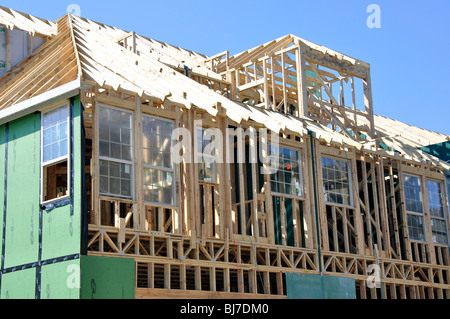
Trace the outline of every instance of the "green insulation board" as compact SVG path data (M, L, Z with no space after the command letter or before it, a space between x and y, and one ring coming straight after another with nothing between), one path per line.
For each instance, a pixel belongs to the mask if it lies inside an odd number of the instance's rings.
M41 274L41 299L79 299L80 295L80 275L81 271L80 266L80 259L46 265L42 267Z
M444 143L439 143L437 144L424 147L421 148L421 150L439 158L445 161L449 161L450 159L450 142L442 142Z
M2 275L2 289L0 297L2 299L34 299L36 287L35 288L36 276L36 269L35 268L14 272Z
M0 182L0 239L3 239L3 228L4 206L4 193L5 159L5 125L1 125L0 128L0 177L1 175ZM3 248L0 240L0 256L2 256L2 250Z
M81 299L135 299L135 264L133 259L113 257L93 256L81 256Z
M356 283L354 278L326 276L306 274L286 273L287 297L289 299L310 299L308 300L317 299L356 299Z
M5 268L17 266L38 261L39 239L40 169L40 114L32 114L9 123L9 130L7 184L7 201L5 245Z

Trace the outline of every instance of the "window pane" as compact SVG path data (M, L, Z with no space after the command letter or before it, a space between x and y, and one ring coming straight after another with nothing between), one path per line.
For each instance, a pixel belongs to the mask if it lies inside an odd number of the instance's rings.
M172 144L171 137L172 139L173 124L174 123L162 120L145 116L143 119L143 147L144 163L148 165L173 169L173 162L171 159Z
M428 196L431 219L432 233L433 242L437 244L448 245L447 224L445 216L444 203L443 183L427 180L427 192Z
M114 195L126 197L131 197L131 165L102 160L100 162L100 193L107 195Z
M415 176L408 175L404 174L404 185L405 191L406 209L410 212L423 213L423 207L420 181L419 177Z
M68 155L68 144L69 128L67 119L69 115L69 106L64 106L50 112L43 114L42 138L42 142L44 150L43 155L43 159L44 163Z
M414 215L408 214L408 227L410 238L411 239L416 240L425 241L425 233L424 229L423 216Z
M132 114L101 106L99 114L99 123L100 157L108 157L121 160L132 161Z
M143 158L145 167L143 176L144 184L144 201L169 205L174 205L174 173L161 170L162 168L172 170L174 166L172 158L172 142L173 122L155 118L148 116L144 116L142 125L143 129Z
M60 152L60 157L63 156L65 155L63 154L67 154L68 150L68 140L67 139L61 140L60 145L59 143L60 149L59 154Z
M55 144L51 144L51 159L55 159L60 157L60 155L59 144L57 143L53 143Z
M99 153L101 157L110 157L109 144L109 143L104 141L100 141L99 144Z
M303 196L302 182L302 172L299 163L301 153L298 151L282 148L269 145L269 155L279 169L271 176L272 193L273 192L297 196Z
M447 226L446 220L444 219L439 219L431 218L432 232L433 242L436 244L448 245Z
M202 181L214 183L215 181L215 166L214 159L210 157L202 157L200 158L201 162L198 164L199 176L199 180Z
M442 184L437 182L427 180L427 191L431 216L437 217L444 218L443 195L442 188Z
M52 159L51 152L51 147L49 146L44 146L43 155L43 161L46 162L50 161Z
M325 201L329 203L333 203L351 206L353 205L352 200L352 196L351 180L349 179L350 173L350 163L347 161L343 161L322 157L322 170L324 189L325 197Z
M155 169L144 169L144 200L148 202L160 203L170 205L174 204L173 192L174 194L174 174L171 172L165 172Z

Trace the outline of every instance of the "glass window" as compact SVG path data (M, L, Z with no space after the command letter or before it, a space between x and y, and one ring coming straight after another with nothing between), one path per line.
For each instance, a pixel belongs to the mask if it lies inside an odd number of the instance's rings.
M215 150L214 147L214 140L207 130L202 129L198 128L197 131L197 147L198 177L199 181L209 182L214 183L216 182L215 159L213 155Z
M42 158L42 174L43 178L42 182L41 201L46 202L61 198L69 195L69 171L70 167L69 163L70 143L69 144L70 128L69 123L70 115L69 104L65 105L42 114L41 130Z
M326 202L351 206L353 205L351 178L350 162L324 157L322 157L322 169L325 199Z
M155 203L175 206L175 172L174 163L172 157L172 134L174 125L172 121L156 118L149 116L144 116L142 124L143 126L143 146L144 168L143 176L144 180L144 200L149 203Z
M43 123L42 127L43 137L43 162L46 163L68 155L69 125L68 126L69 118L69 106L64 106L50 112L43 114Z
M407 215L409 235L410 239L415 240L426 241L423 208L423 203L421 181L419 177L405 174L404 177L404 181L405 203L408 216Z
M269 145L269 154L272 167L277 167L277 171L271 175L271 191L274 193L278 193L302 197L303 195L303 179L301 165L301 152L299 151L283 148L277 146Z
M107 194L111 194L118 195L124 197L131 197L131 176L132 166L128 164L114 162L112 161L100 160L100 193Z
M116 196L128 198L132 198L133 153L133 144L132 140L133 134L133 113L126 111L104 106L99 106L99 138L100 180L100 194L108 196Z
M447 226L447 222L445 214L444 205L444 201L443 184L439 182L427 180L427 190L429 206L431 221L433 242L437 244L448 245Z

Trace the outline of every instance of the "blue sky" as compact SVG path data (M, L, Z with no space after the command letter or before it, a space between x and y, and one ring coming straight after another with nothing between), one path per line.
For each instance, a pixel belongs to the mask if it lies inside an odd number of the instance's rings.
M37 1L13 1L2 1L0 5L8 7L50 20L55 20L64 15L69 4L75 3L81 7L81 16L143 35L165 42L209 55L229 50L233 55L290 33L364 61L371 64L374 107L376 114L386 116L412 125L450 135L450 97L445 96L450 90L450 0L409 1L367 0L334 0L306 1L300 0L266 1L229 0L225 1L206 0L126 1L80 0L58 1L43 0ZM370 14L365 10L372 2L381 8L381 29L368 29L366 22Z

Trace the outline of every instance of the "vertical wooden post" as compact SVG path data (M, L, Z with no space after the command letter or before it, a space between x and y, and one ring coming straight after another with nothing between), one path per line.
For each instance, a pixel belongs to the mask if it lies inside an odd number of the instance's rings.
M215 292L217 290L216 285L216 268L214 267L210 267L209 271L210 281L210 291Z
M409 231L407 221L407 219L406 202L404 190L404 178L401 160L398 164L399 183L400 187L399 191L400 195L401 209L403 223L402 225L404 237L403 238L405 245L405 251L406 257L409 261L413 261L411 249L411 244L409 238Z
M353 192L353 196L355 208L354 214L354 218L356 237L356 247L359 254L365 254L365 243L363 221L359 200L359 192L357 188L358 186L358 176L356 167L357 167L355 151L352 151L351 154L352 157L351 162L352 181L353 187L352 186Z
M372 224L371 217L371 210L369 198L368 186L367 181L368 181L367 176L366 154L363 152L361 156L362 158L361 165L362 163L362 179L363 185L364 199L365 205L366 223L370 238L369 239L371 243L371 245L369 245L372 255L374 255L373 248Z
M376 165L377 165L376 161L374 157L372 157L371 160L370 164L371 168L371 174L370 174L372 181L372 192L374 207L374 211L375 219L376 221L380 213L378 195L377 188L377 184L378 182L376 176ZM376 243L378 247L382 247L379 229L379 222L375 222L376 242ZM372 219L371 215L373 214L369 213L370 218L370 222L371 226L373 222Z
M424 221L426 229L426 233L427 245L426 245L430 259L431 264L436 264L436 256L435 254L433 241L432 234L432 230L430 214L428 194L427 190L426 177L423 175L421 175L422 191L423 200L424 214Z
M239 101L240 101L240 93L239 89L240 83L240 76L239 69L235 69L235 80L234 85L235 83L235 88L236 100ZM256 77L256 74L255 75Z
M263 60L263 67L264 85L264 97L265 109L270 109L269 89L268 84L267 62L268 58L266 56ZM255 78L257 73L255 68Z
M277 104L276 99L276 92L275 73L275 63L276 63L274 54L271 57L271 73L272 91L272 110L275 111L276 109Z
M397 206L395 198L395 193L393 177L393 167L392 160L390 160L388 166L389 164L389 177L390 192L391 206L392 212L391 212L393 219L394 229L394 233L396 244L397 255L401 258L401 245L400 241L398 225ZM388 256L391 256L390 252ZM388 244L389 246L388 247L390 248L390 244Z
M353 75L352 77L350 77L351 82L352 100L352 106L354 111L358 110L357 109L356 100L355 83ZM355 111L354 116L354 126L356 127L358 126L357 115Z
M368 127L368 132L367 132L370 138L374 139L375 138L375 134L374 113L373 106L372 93L371 80L370 69L367 69L367 74L365 79L363 79L364 95L365 110L367 114L367 119L366 123Z
M319 228L321 236L320 237L321 243L324 251L329 251L330 249L328 231L327 215L326 210L325 198L323 182L322 163L322 159L321 154L319 150L319 142L314 139L313 141L314 145L315 153L311 155L315 157L316 167L316 172L312 172L317 176L316 182L317 182L316 188L317 188L318 211L317 213L319 216L319 225L315 225Z
M288 113L288 103L287 99L288 99L287 93L286 78L286 74L285 57L285 53L283 53L281 54L282 68L282 75L283 91L284 109L284 114Z
M307 117L309 115L308 108L307 88L308 88L306 80L306 68L305 61L303 55L303 48L300 42L298 44L298 49L296 50L297 74L297 79L298 101L298 117L303 118Z
M227 134L228 120L224 117L219 117L219 127L222 134L223 150L223 163L218 163L219 169L219 186L220 190L219 195L219 213L220 237L223 238L226 234L225 229L230 228L231 208L231 192L230 169L230 163L227 163L227 155L229 151L226 146L229 138Z
M282 245L285 246L287 245L287 240L286 221L286 217L285 198L282 196L280 196L280 218L281 224L280 222L281 227L281 231Z
M147 266L147 287L150 288L154 288L154 264L152 263L148 263Z
M259 235L260 236L259 232L258 217L259 212L258 209L258 197L257 182L258 184L257 177L259 176L258 171L257 162L257 138L255 130L251 127L250 129L252 133L250 136L250 160L251 164L252 186L252 210L251 214L252 218L252 237L253 235L258 243L259 239Z
M331 207L332 215L332 225L333 241L334 251L339 252L338 240L337 227L337 221L336 210L336 206L332 205Z
M239 173L240 208L240 219L238 222L241 226L241 234L246 236L246 205L244 175L245 148L245 141L243 135L243 129L241 126L238 128L237 139L237 154Z
M143 171L143 155L142 148L143 150L142 123L141 100L138 95L135 96L136 108L134 114L134 130L133 128L134 136L134 160L135 168L134 175L135 177L134 194L137 204L136 206L137 210L133 212L133 225L135 229L145 230L145 214L143 194L143 190L144 190L142 173Z
M383 158L379 155L379 166L378 168L379 172L378 177L380 181L380 208L381 206L380 216L381 220L380 221L381 229L383 236L383 244L382 248L390 259L391 255L391 247L389 230L388 221L387 200L387 196L385 183L384 172L384 162Z
M302 167L304 180L303 191L305 200L299 204L302 205L303 203L303 221L299 221L303 223L305 242L304 244L305 248L314 248L314 224L313 211L314 195L312 177L311 178L312 170L312 161L310 149L306 144L310 144L305 139L305 150L302 154ZM299 231L300 234L300 228Z
M199 233L197 227L199 227L196 222L196 204L198 204L196 200L193 200L196 198L195 187L195 177L197 173L195 169L194 159L196 155L193 146L196 142L192 137L191 141L188 141L191 149L191 153L190 163L187 163L188 176L188 193L189 213L189 226L192 235L192 232ZM187 128L191 134L191 136L194 136L194 123L195 115L193 110L187 110Z
M95 89L95 96L93 106L93 111L92 132L93 136L92 145L92 159L91 164L92 186L91 193L93 213L93 220L92 222L96 225L101 225L100 207L98 198L99 190L99 173L100 169L99 154L99 111L98 96L99 92L97 86Z
M348 209L344 207L344 208L341 209L342 213L343 223L344 243L344 248L346 253L351 253L350 248L349 240L348 227L349 229L348 220ZM358 238L364 238L363 234L360 234ZM361 255L364 252L360 252ZM359 200L358 203L357 205L359 205Z
M6 72L12 71L11 70L11 30L7 27L5 27L5 41L6 59Z
M264 175L264 187L265 203L265 207L266 213L268 217L267 230L267 234L268 242L275 245L274 230L274 224L273 207L271 189L270 174L268 174L269 168L267 162L268 157L269 159L269 141L267 140L262 143L263 146L264 144L268 147L262 147L262 155L264 159L263 165ZM265 137L268 138L268 136Z
M300 219L299 213L297 207L297 203L301 202L300 201L296 199L292 199L292 209L293 223L294 243L295 247L301 247L302 243L301 232L299 227L302 222Z

